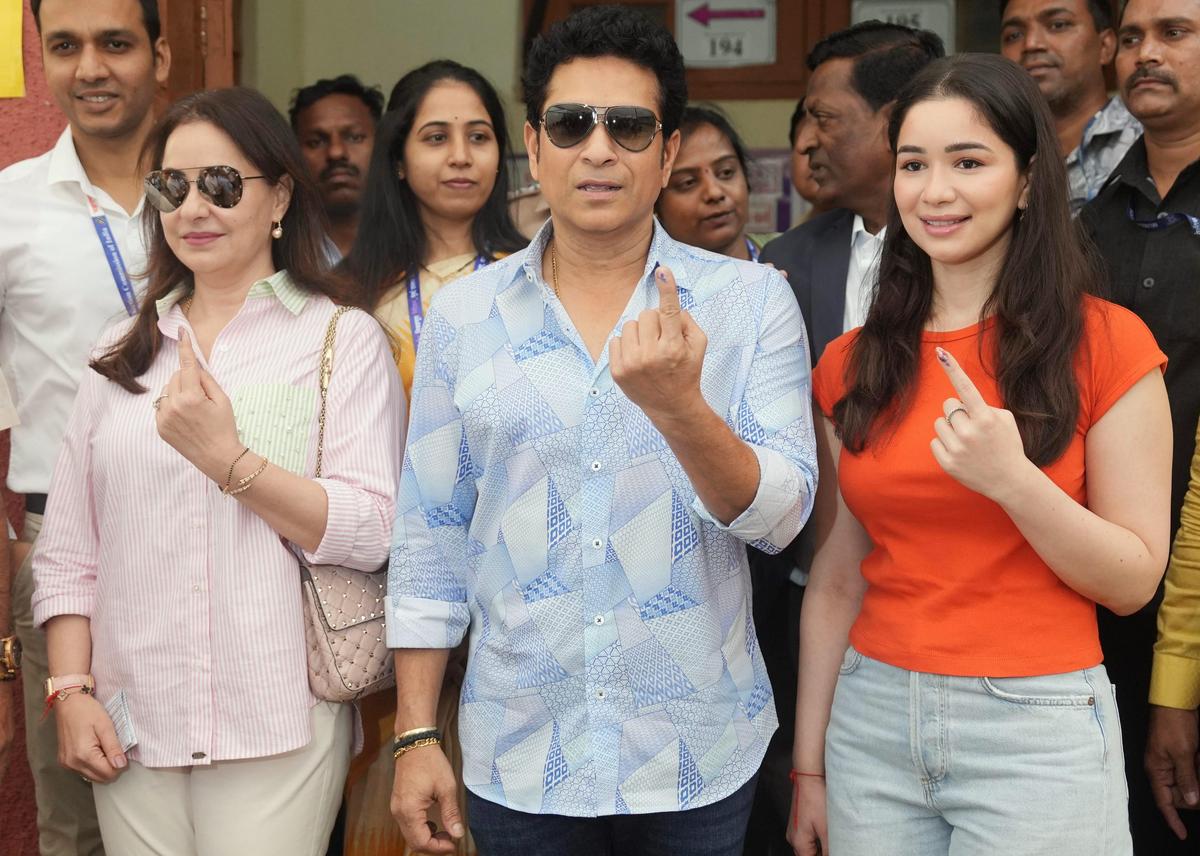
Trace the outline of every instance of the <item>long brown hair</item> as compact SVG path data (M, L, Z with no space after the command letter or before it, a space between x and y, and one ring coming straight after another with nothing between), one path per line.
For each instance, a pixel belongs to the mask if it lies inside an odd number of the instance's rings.
M226 134L272 186L287 178L292 182L291 200L282 220L283 236L271 244L272 260L276 270L287 270L295 284L308 291L338 298L344 290L339 279L327 272L328 263L325 251L326 230L321 199L286 120L262 94L247 88L238 87L194 93L179 100L166 111L147 141L145 162L153 169L161 169L167 140L180 125L206 121ZM167 245L160 216L148 212L143 221L147 254L146 287L137 316L127 334L90 364L93 370L136 395L148 391L137 379L149 369L161 345L156 302L182 283L192 289L192 273Z
M888 128L893 152L905 117L915 104L931 99L958 98L966 100L1014 152L1020 169L1028 175L1027 209L1021 217L1013 210L1012 240L991 294L981 309L981 319L995 317L994 353L980 355L995 376L1005 407L1014 413L1027 456L1041 467L1062 456L1075 430L1080 404L1073 363L1083 330L1082 298L1099 280L1094 250L1069 213L1066 175L1049 109L1032 78L1013 62L995 55L962 54L932 62L899 94ZM933 278L930 259L905 231L893 198L880 267L878 290L864 325L852 346L846 366L846 394L832 410L844 446L859 453L906 412L917 372L922 333L932 310Z

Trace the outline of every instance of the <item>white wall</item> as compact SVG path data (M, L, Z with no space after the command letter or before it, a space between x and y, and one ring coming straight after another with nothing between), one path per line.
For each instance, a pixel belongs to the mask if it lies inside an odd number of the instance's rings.
M447 57L478 69L495 85L504 101L514 145L520 147L520 129L524 113L519 94L522 0L243 0L240 38L242 83L261 89L283 111L293 90L319 78L354 72L366 83L380 84L385 95L404 72L427 61ZM794 103L777 100L718 101L729 114L750 147L787 147L787 122Z

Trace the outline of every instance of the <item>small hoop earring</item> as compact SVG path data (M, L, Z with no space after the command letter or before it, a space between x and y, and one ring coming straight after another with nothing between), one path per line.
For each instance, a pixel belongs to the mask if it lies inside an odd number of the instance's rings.
M280 221L276 221L273 223L273 227L271 231L271 236L275 239L279 239L283 236L283 232L282 225Z

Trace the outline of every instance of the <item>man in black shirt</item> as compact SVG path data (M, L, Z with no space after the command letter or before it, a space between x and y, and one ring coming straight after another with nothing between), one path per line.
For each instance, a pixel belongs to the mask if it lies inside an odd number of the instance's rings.
M1137 313L1150 327L1169 360L1166 376L1174 427L1172 533L1177 529L1200 417L1200 0L1130 0L1119 23L1116 65L1121 94L1130 112L1142 123L1146 131L1117 166L1102 190L1082 212L1081 219L1107 261L1112 288L1107 296ZM1200 832L1200 814L1188 810L1177 789L1164 787L1178 781L1175 764L1196 766L1196 713L1148 703L1157 602L1138 613L1122 619L1100 609L1100 630L1106 665L1116 686L1121 710L1133 837L1137 854L1194 854ZM1175 834L1159 815L1149 780L1142 769L1149 731L1151 751L1145 761L1151 776L1162 784L1163 810ZM1186 844L1176 838L1186 830L1190 839ZM1175 808L1166 797L1173 792Z

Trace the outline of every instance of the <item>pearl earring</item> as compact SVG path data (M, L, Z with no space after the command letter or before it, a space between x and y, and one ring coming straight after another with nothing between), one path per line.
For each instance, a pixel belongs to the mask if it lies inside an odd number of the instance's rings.
M280 221L275 221L272 228L271 232L271 236L275 239L280 239L283 235L283 231L282 226Z

